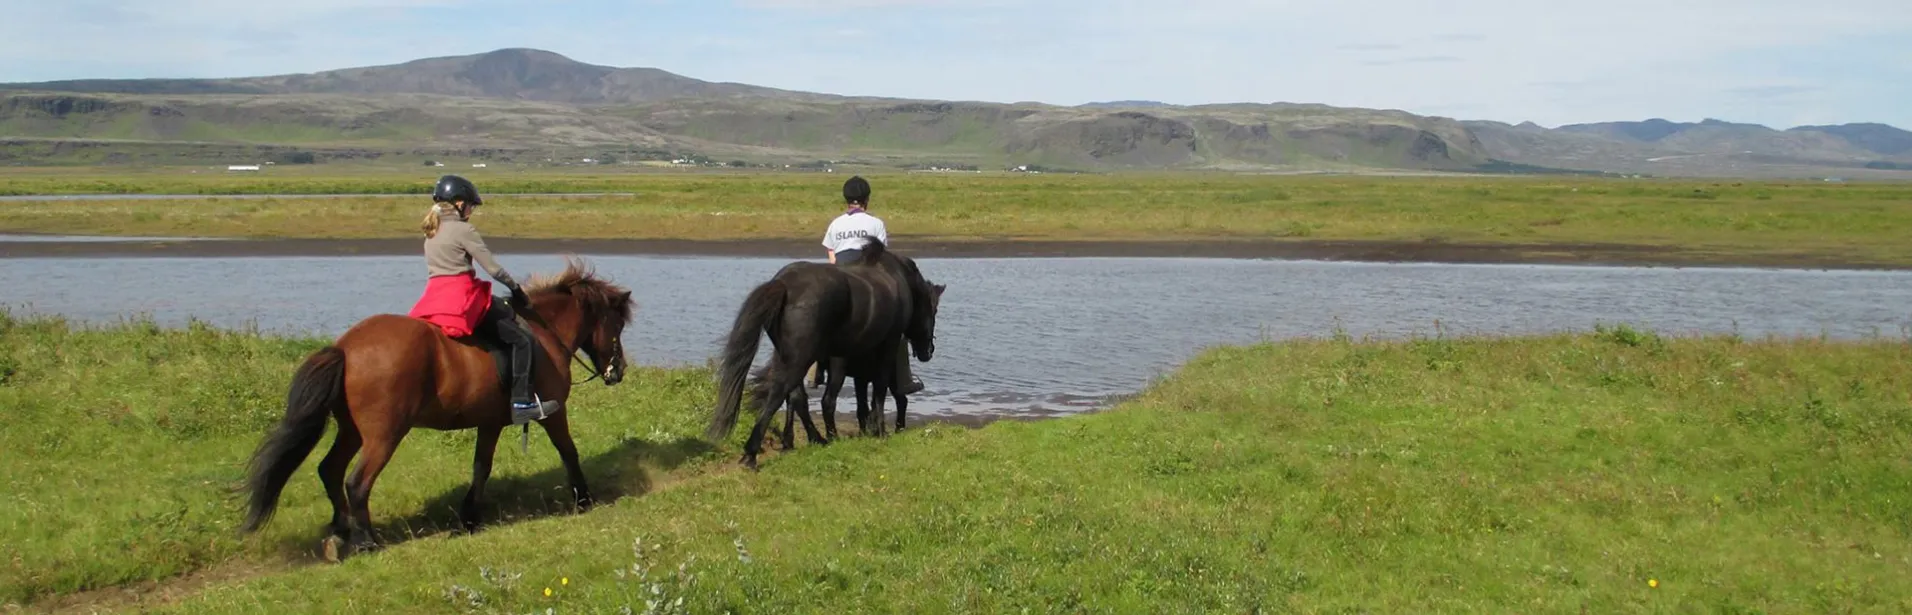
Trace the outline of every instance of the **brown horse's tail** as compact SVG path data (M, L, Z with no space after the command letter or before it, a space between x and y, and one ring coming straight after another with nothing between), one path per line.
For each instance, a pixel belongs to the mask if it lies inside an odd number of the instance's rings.
M283 487L322 437L332 410L343 401L345 355L338 347L328 346L309 356L293 376L287 397L286 415L256 450L250 462L248 484L250 495L249 511L240 531L247 533L254 531L273 516Z
M783 282L774 279L760 285L749 294L739 311L725 346L719 369L719 394L716 410L706 433L708 439L717 440L727 437L737 422L744 385L750 363L754 360L761 336L766 332L766 326L781 317L787 297L787 288Z

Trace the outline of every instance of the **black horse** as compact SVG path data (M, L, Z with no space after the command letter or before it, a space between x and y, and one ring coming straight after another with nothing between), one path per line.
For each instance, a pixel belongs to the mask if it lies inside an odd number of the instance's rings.
M835 426L835 408L845 379L855 378L854 391L859 419L869 415L869 383L877 377L877 365L869 361L852 362L846 357L834 356L819 366L819 374L823 382L822 388L821 409L824 416L826 442L837 437ZM886 382L887 389L896 406L895 430L900 432L905 428L908 401L898 382L900 374L892 370ZM782 437L786 450L795 446L793 426L795 414L786 412ZM786 409L801 409L807 413L808 395L803 388L793 392L786 405ZM879 419L877 435L884 435ZM880 419L880 411L876 416Z
M890 359L880 355L864 355L853 357L834 355L819 364L819 374L824 381L821 408L824 419L824 436L819 439L809 423L808 394L804 386L791 391L784 407L786 412L782 436L783 448L787 450L795 447L793 421L801 413L812 441L827 443L837 438L835 419L836 404L845 379L854 378L859 426L865 434L886 435L882 419L883 410L880 403L872 410L870 403L870 383L877 378L883 378L890 397L896 404L896 430L901 432L906 426L907 395L903 394L899 385L900 373L894 369L896 356L892 354ZM931 337L933 341L934 311L939 304L944 287L931 284ZM891 253L911 272L917 272L914 260ZM865 259L846 266L851 267L869 266L873 260ZM878 390L877 397L880 402L884 391ZM906 334L899 343L909 343ZM756 376L759 381L765 375L761 371ZM921 360L929 361L926 354Z
M802 261L783 266L771 279L752 290L738 312L720 361L718 401L706 435L713 441L727 436L737 424L748 369L755 356L761 335L767 334L773 344L773 354L750 387L752 405L758 415L739 462L755 470L767 428L776 410L802 391L804 371L820 359L841 357L852 368L870 365L875 398L873 412L858 411L859 424L865 433L880 432L883 399L892 380L897 347L907 339L918 360L926 362L933 356L935 315L944 286L928 283L912 260L889 252L882 242L872 239L863 247L861 263L841 266ZM806 404L795 409L812 441L825 441L817 431ZM834 432L834 412L824 416ZM840 385L840 376L831 376Z

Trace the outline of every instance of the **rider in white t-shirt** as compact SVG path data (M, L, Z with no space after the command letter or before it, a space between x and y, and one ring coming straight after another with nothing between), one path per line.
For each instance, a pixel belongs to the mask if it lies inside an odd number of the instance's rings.
M827 249L831 263L842 264L856 262L860 255L862 245L872 237L888 246L889 240L885 222L866 211L870 189L867 181L860 177L851 177L844 186L844 194L846 202L846 211L830 223L821 243Z
M861 255L861 246L870 238L880 240L887 248L890 244L885 223L866 211L871 191L869 183L858 175L845 182L842 190L847 209L830 224L822 240L832 263L840 265L857 262ZM924 384L911 373L907 340L899 348L897 371L903 395L909 395L921 390ZM811 365L812 387L821 387L816 365Z

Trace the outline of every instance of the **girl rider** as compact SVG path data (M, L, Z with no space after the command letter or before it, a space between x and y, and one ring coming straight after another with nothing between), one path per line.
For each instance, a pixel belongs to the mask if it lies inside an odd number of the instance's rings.
M530 310L529 300L520 286L498 263L468 218L483 203L473 183L459 176L447 174L439 179L432 194L434 206L423 219L424 249L428 278L424 292L408 315L436 324L449 336L457 339L485 329L509 346L511 379L510 395L513 425L547 417L557 411L558 401L535 402L531 388L530 373L535 342L530 332L515 318L511 310L493 303L490 283L477 279L472 264L474 260L495 280L510 290L510 305L519 310Z

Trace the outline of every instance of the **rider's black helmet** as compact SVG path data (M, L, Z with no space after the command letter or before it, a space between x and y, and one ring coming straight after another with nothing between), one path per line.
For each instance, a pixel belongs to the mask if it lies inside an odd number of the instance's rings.
M473 183L462 177L455 175L443 175L438 181L433 192L433 202L448 202L463 201L469 205L481 205L482 201Z
M843 195L846 203L868 206L871 191L871 187L867 180L859 176L853 176L846 181L843 187Z

